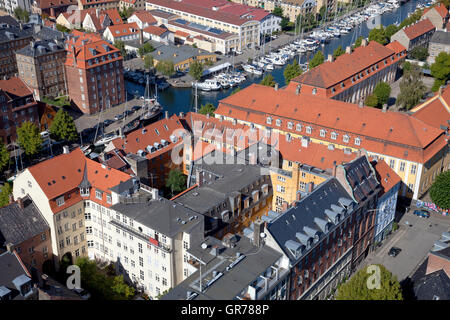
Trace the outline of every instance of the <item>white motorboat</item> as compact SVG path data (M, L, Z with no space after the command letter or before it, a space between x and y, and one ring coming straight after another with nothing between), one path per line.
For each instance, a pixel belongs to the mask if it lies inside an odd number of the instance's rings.
M94 146L100 146L110 142L118 137L116 134L108 134L96 142L95 141Z
M221 87L220 83L215 79L207 79L203 82L192 83L192 85L194 88L196 87L201 90L204 91L215 91L220 89Z

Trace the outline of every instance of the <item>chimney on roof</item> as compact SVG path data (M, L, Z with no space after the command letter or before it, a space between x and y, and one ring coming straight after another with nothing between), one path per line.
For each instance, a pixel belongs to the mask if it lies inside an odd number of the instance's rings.
M72 46L73 62L73 66L75 67L77 66L76 53L75 46Z
M334 60L334 58L332 54L328 54L328 58L327 61L329 62L333 62Z
M261 238L261 235L264 231L264 222L259 218L254 221L253 244L258 247L261 245L262 245L263 238Z
M69 150L69 146L65 145L64 147L63 145L63 154L69 154L70 153Z
M346 51L345 52L349 54L353 53L352 52L352 50L351 46L347 46L346 49Z
M310 193L313 191L314 187L314 182L309 182L307 185L307 192Z
M362 39L361 44L362 48L363 47L367 46L368 42L367 44L367 39Z
M15 249L13 244L11 243L7 243L6 246L7 251L13 253L14 249Z
M359 108L363 108L364 106L363 100L361 99L358 104Z
M383 104L382 111L384 113L386 113L387 109L388 104L387 106L387 104Z
M167 111L165 111L165 119L169 119L169 112Z
M144 41L143 36L143 31L141 28L139 31L139 41L140 45L143 45Z
M337 165L334 165L332 171L332 176L335 177L336 177L336 173Z
M440 86L439 89L439 90L438 92L440 97L442 95L442 93L444 86Z
M184 113L182 112L179 113L179 118L184 118Z
M196 176L196 182L198 185L198 187L201 187L203 183L203 172L201 170L197 170L195 174Z
M23 198L18 197L20 198L17 199L17 203L20 209L24 209L24 205Z
M275 87L274 88L276 92L278 89L278 83L275 83Z
M302 197L301 193L298 191L297 190L296 197L296 201L300 201Z
M9 204L15 203L14 202L14 198L13 194L10 194L9 197Z
M119 136L122 138L124 138L123 128L121 127L119 127Z
M97 18L99 18L100 9L99 11L99 9L95 9L95 13Z
M282 212L284 212L288 209L289 205L288 207L288 202L287 201L283 201L282 206Z
M301 87L301 86L299 83L296 88L296 95L299 95Z
M250 152L252 153L249 153L249 164L252 165L256 165L257 163L257 158L255 153L254 152Z

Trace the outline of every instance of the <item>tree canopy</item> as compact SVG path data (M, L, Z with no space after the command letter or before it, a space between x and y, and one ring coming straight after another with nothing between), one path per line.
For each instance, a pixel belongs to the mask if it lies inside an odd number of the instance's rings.
M203 74L203 64L197 61L194 61L194 62L190 64L189 70L189 74L196 80L200 80Z
M432 185L430 189L430 196L433 202L438 206L443 209L450 209L450 169L441 173L437 176L435 181Z
M372 107L377 107L378 103L378 99L376 95L372 94L367 96L364 102L365 105Z
M116 40L114 43L114 47L115 47L120 50L122 56L125 58L127 54L125 47L125 45L123 41L121 40Z
M403 300L403 297L400 285L395 276L382 265L379 264L374 266L379 267L380 283L380 289L369 289L368 283L372 280L368 278L374 276L373 272L368 272L368 266L358 271L345 283L340 286L337 291L336 300Z
M345 50L343 49L341 45L340 45L334 50L333 54L333 58L335 59L339 56L345 54Z
M208 115L209 114L210 116L214 116L214 113L216 109L212 103L208 103L206 104L201 106L201 107L198 112L199 113L204 115Z
M357 48L357 47L361 46L362 42L362 41L364 38L363 36L359 36L356 40L353 46L353 48Z
M29 12L22 8L22 7L19 6L14 9L14 14L17 19L23 22L27 23L29 20Z
M140 57L144 57L145 55L146 54L151 52L155 50L152 45L148 42L146 43L138 49L138 54Z
M145 69L149 69L153 67L154 65L154 61L153 56L152 56L148 54L144 56L144 67Z
M432 91L436 92L439 88L441 85L445 85L446 81L449 79L450 73L450 54L445 52L440 52L438 56L436 57L435 62L431 65L430 70L431 70L431 74L435 79L435 81L432 88Z
M409 70L404 68L404 71L402 79L399 84L400 92L397 97L396 105L400 106L408 110L417 104L423 96L426 91L426 88L421 79L422 74L421 69L417 64L411 64L408 66Z
M298 60L294 60L292 64L288 64L285 69L283 75L284 73L284 76L286 84L289 84L290 81L296 77L302 74L302 70L300 66L297 61ZM311 66L311 62L315 59L313 58L310 63Z
M323 51L318 51L310 61L309 64L309 68L311 69L323 63L324 61L324 56L322 52Z
M263 85L271 87L275 87L276 82L275 81L272 75L273 74L267 74L260 83L262 85Z
M273 15L276 16L281 17L282 19L283 15L283 9L280 7L275 7L273 11L272 12Z
M123 11L119 11L119 14L123 20L127 20L133 14L135 10L134 8L130 6L131 7L125 7L121 10Z
M391 88L389 84L385 82L381 82L376 85L376 86L373 92L373 93L377 98L378 102L376 106L381 107L385 104L387 104L390 96L391 90Z
M370 29L368 41L375 41L383 45L385 45L388 41L386 37L384 29L382 25L381 24L379 28Z
M3 171L9 163L10 159L10 154L7 149L6 145L4 143L0 143L0 171Z
M60 108L57 113L49 129L50 133L58 140L74 141L77 140L78 136L77 130L73 118L62 108Z
M423 47L414 47L410 52L410 56L414 59L421 61L425 61L429 55L427 48Z
M31 156L37 154L41 149L43 141L37 126L33 122L26 121L17 129L18 141L19 145L23 148L27 156Z
M399 30L397 26L393 24L390 24L392 25L388 25L384 30L384 33L385 37L389 39Z
M5 183L2 187L1 185L0 198L0 208L9 204L9 197L11 193L12 195L12 186L9 182L5 182Z
M173 61L169 60L161 60L163 61L159 61L156 66L156 70L162 73L163 75L168 76L172 76L175 72L174 65Z
M167 179L166 183L166 187L170 188L172 193L176 192L180 192L184 190L186 186L186 176L178 169L172 169L169 173L168 179Z

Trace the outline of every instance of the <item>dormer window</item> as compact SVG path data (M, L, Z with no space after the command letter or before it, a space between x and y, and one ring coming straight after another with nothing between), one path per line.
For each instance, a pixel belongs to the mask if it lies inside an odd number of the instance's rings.
M321 129L320 131L320 135L321 137L325 137L326 131L327 130Z
M302 127L302 125L301 124L297 124L296 126L296 130L299 131L301 131Z
M343 87L344 89L345 85L342 81L341 86L342 89Z
M59 207L60 206L64 205L65 201L64 200L64 196L62 196L56 199L56 203Z
M281 126L281 122L283 122L279 119L276 119L276 124L277 126Z
M272 124L272 119L273 118L269 117L267 119L267 124L270 124L268 125Z
M315 95L317 92L317 88L313 88L312 90L312 94Z
M97 190L96 190L95 194L96 198L101 200L102 198L103 193L101 191Z
M312 130L312 127L311 126L307 126L306 129L306 133L311 134Z
M337 133L336 132L332 132L331 135L331 139L336 140L337 136Z
M89 188L80 188L80 194L83 198L84 196L88 196L90 195Z
M361 141L361 139L359 138L355 138L355 145L360 145Z
M346 133L343 137L343 141L344 143L348 143L349 141L349 137Z
M292 129L293 127L293 123L292 122L288 122L287 127L289 128L287 129Z
M106 200L107 198L107 203L111 204L112 203L112 199L110 194L107 194Z

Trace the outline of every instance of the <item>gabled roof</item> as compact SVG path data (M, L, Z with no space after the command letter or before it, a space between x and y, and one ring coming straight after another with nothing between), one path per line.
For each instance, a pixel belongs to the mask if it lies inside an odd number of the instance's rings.
M414 281L414 293L417 300L450 300L450 279L444 271L441 269L434 272L426 275L421 278Z
M311 69L292 80L292 81L301 83L322 88L328 88L338 83L355 75L373 65L395 54L389 47L382 45L375 41L370 41L368 45L355 48L352 53L346 53L336 58L336 61L327 61L316 67Z
M150 11L144 10L138 10L133 13L131 17L134 16L135 16L143 23L147 23L150 25L156 24L157 22L157 21L154 17Z
M105 29L108 29L111 33L111 35L115 38L139 33L139 28L137 24L137 23L132 22L134 23L128 23L120 24L109 26Z
M385 193L389 192L392 188L402 181L401 177L393 170L390 167L385 161L374 161L372 162L371 162L376 172L377 180L380 182L382 189L380 196Z
M442 90L442 92L437 92L435 95L416 107L410 110L413 117L422 121L427 124L439 129L446 128L450 128L450 85Z
M0 91L4 91L11 99L15 99L19 97L24 97L32 95L33 93L21 79L17 77L14 77L7 80L0 80Z
M154 35L160 36L167 32L169 32L170 31L166 29L161 27L151 25L143 29L143 32L148 33Z
M427 18L402 29L407 37L411 40L416 38L422 35L435 29L434 25L431 22L428 18Z
M396 53L406 52L406 48L396 40L395 41L391 42L385 46L385 47L390 49Z
M12 298L22 299L22 298L13 281L19 277L23 276L27 276L31 281L31 276L29 272L19 257L16 252L12 253L8 251L0 254L0 287L3 286L7 288L11 293Z
M427 12L432 10L436 12L443 18L447 17L447 16L449 13L448 9L447 9L443 4L439 3L438 4L430 8L428 8L424 9L422 16L426 14Z
M387 155L422 163L426 162L446 145L444 132L404 113L390 111L384 112L380 109L363 107L353 104L306 94L299 94L286 90L274 90L261 85L254 84L222 100L221 100L215 114L261 125L288 132L309 136L313 138L351 147ZM349 135L349 143L343 143L343 135ZM305 127L312 127L312 133L307 135ZM333 131L338 135L336 140L330 139ZM296 124L302 124L301 132L296 131ZM326 130L325 137L320 137L320 129ZM361 138L359 146L354 143L357 137ZM273 118L272 124L267 124L267 117ZM276 119L282 120L280 126L276 126ZM288 128L289 121L293 124L292 128Z

